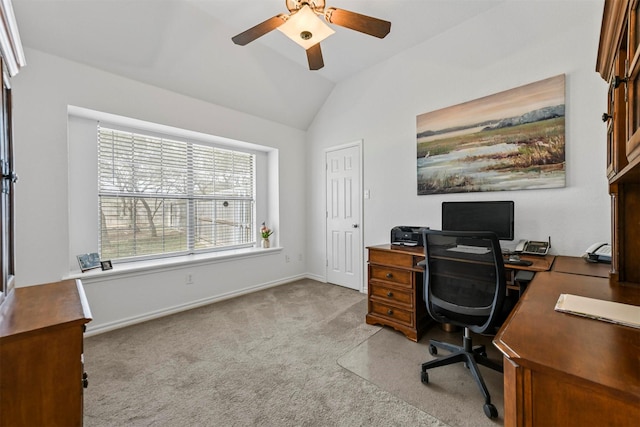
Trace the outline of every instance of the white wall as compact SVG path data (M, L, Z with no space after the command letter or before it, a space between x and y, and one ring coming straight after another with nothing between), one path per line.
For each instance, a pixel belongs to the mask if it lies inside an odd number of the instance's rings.
M602 9L602 0L573 2L504 2L484 14L338 85L306 134L301 131L74 63L33 50L27 50L28 65L13 81L16 172L21 176L16 189L16 247L18 287L57 280L68 274L69 242L67 135L67 105L72 105L267 146L279 149L279 222L278 238L283 250L243 259L196 263L187 267L197 283L184 285L185 268L177 267L155 272L133 273L106 280L96 278L84 282L94 317L89 330L100 330L215 299L301 277L325 277L324 149L363 138L364 190L370 190L371 198L364 201L364 246L388 242L390 228L395 225L440 226L440 205L443 200L513 199L516 203L516 238L543 239L551 235L554 253L578 255L593 241L610 240L609 200L605 175L605 128L599 118L606 106L606 85L594 71ZM566 122L567 186L562 189L424 196L416 196L415 116L563 73L566 77Z
M514 200L516 207L516 239L544 240L551 235L553 253L579 256L592 241L610 241L610 205L605 174L605 127L599 118L606 109L606 85L595 72L595 66L603 1L504 2L482 15L407 51L337 86L317 116L307 135L309 180L309 224L322 224L324 215L324 179L323 150L328 147L363 138L364 179L363 190L370 190L370 199L364 200L364 246L388 243L390 228L397 225L440 227L441 202L456 200ZM566 74L566 187L558 189L419 196L416 189L416 116L550 77ZM309 271L319 275L324 273L324 236L322 227L309 227L307 256Z
M269 203L278 216L274 218L276 238L283 250L265 251L261 255L221 262L201 262L151 273L137 274L133 273L108 279L94 278L85 280L86 292L94 317L88 331L142 319L146 315L154 315L192 304L302 277L306 271L304 235L307 230L304 212L306 188L304 132L281 125L107 73L34 50L26 50L28 65L13 79L15 160L19 181L16 187L16 270L17 286L21 286L57 281L69 274L69 234L68 192L67 106L72 105L194 131L267 146L278 150L279 175L268 179L278 179L280 184ZM185 286L185 274L188 270L196 282ZM289 255L290 262L285 262L285 255Z

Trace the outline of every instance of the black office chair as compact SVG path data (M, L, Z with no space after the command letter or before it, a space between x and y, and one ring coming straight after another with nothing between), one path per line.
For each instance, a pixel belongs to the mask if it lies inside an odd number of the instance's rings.
M441 366L462 362L469 368L485 399L484 410L486 417L494 418L498 415L496 407L492 404L489 392L478 368L479 364L503 373L501 365L487 358L485 346L473 346L471 332L482 334L494 334L508 313L512 304L505 306L506 283L501 249L496 234L491 232L464 232L429 230L423 230L425 254L424 297L428 312L432 318L439 322L464 327L463 345L459 346L430 339L429 350L430 355L436 355L439 348L451 351L450 355L423 363L421 370L421 381L427 385L429 381L427 370Z

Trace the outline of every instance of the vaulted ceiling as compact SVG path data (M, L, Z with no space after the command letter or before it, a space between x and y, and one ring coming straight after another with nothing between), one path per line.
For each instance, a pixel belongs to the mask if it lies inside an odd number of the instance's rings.
M337 32L321 43L325 66L319 71L309 71L304 50L279 31L273 31L246 46L237 46L231 41L231 37L277 14L287 12L284 0L15 0L13 4L22 41L24 46L149 84L303 130L309 126L335 85L401 52L425 41L490 9L504 0L327 0L327 5L387 20L392 23L390 34L382 40L336 26L331 27Z

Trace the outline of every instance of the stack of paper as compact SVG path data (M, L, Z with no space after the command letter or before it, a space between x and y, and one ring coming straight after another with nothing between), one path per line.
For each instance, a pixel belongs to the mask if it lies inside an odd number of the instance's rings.
M590 298L569 294L561 294L555 306L555 310L581 316L632 327L636 328L640 328L640 307L627 304Z

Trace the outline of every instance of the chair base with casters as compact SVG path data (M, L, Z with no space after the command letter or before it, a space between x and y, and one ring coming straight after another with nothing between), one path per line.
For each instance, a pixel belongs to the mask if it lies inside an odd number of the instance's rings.
M487 358L485 346L473 346L469 329L465 327L463 341L463 346L458 346L448 343L434 340L430 340L429 349L429 354L436 356L438 348L450 351L450 355L423 363L421 367L421 382L428 385L429 380L427 370L438 367L463 362L470 371L482 393L485 399L485 403L483 407L485 415L490 418L495 418L499 415L496 408L491 402L491 398L477 365L482 365L499 372L503 372L503 367L499 364Z

